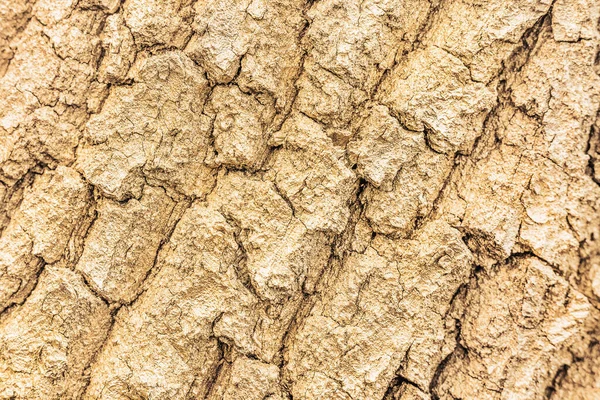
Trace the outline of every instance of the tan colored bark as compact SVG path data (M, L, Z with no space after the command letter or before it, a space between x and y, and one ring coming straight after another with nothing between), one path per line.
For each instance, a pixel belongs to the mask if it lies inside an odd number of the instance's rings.
M600 390L600 4L597 0L231 0L0 0L0 233L0 399L189 399L308 400L599 399Z

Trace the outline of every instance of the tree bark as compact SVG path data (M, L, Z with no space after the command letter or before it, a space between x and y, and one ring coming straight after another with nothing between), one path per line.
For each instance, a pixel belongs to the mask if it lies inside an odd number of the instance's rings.
M0 245L0 399L227 399L268 400L600 399L600 3L596 0L123 0L4 0L0 5Z

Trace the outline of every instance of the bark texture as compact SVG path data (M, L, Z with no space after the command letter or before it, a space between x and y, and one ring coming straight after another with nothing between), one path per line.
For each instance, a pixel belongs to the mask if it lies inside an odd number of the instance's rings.
M589 0L0 0L0 399L417 400L600 399L600 2Z

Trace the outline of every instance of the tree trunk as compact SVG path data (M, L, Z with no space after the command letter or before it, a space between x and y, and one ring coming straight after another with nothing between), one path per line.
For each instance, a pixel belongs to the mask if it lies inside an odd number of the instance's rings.
M417 400L432 399L600 399L600 3L596 0L124 0L3 0L0 4L0 252L0 399Z

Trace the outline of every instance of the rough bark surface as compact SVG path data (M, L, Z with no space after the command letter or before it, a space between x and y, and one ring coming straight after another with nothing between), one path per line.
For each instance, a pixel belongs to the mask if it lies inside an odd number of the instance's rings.
M0 0L0 399L224 399L271 400L600 399L600 2L589 0Z

